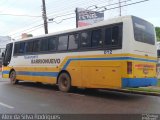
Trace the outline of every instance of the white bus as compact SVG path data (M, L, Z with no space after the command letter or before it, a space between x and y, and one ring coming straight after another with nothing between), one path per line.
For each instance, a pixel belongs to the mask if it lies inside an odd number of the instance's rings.
M157 84L156 71L156 65L157 59L155 39L155 33L154 26L150 23L144 20L134 16L124 16L100 22L89 26L46 35L42 36L29 38L14 42L8 44L6 48L5 55L3 61L3 78L10 78L12 84L18 83L18 81L29 81L46 83L53 84L57 84L61 91L68 92L72 87L89 88L102 88L121 89L129 87L136 87L153 86Z

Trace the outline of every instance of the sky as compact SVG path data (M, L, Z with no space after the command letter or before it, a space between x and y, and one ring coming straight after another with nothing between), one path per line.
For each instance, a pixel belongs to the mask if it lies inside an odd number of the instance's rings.
M34 34L33 35L33 36L42 35L44 34L44 32L42 14L42 0L0 0L0 36L9 36L13 38L14 39L20 39L22 33ZM96 5L99 8L108 5L113 4L118 2L118 0L45 0L46 4L47 18L49 19L54 18L54 22L49 21L48 26L49 33L52 33L58 31L62 31L67 29L71 29L76 27L75 14L74 15L76 7L88 9L97 10L94 6ZM160 6L160 0L148 0L148 1L141 3L132 5L125 7L122 8L122 14L123 16L128 15L133 15L144 19L150 22L155 26L159 26L160 28L160 12L159 14L160 9L159 4ZM114 9L112 10L108 10L104 12L105 16L104 18L105 20L119 16L119 9ZM143 0L120 0L123 1L122 5L125 5L136 2ZM111 6L107 6L107 8L117 7L118 4Z

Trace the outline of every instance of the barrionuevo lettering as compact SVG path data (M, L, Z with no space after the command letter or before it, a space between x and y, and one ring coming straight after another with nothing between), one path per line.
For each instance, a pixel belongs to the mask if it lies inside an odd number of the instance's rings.
M32 59L31 62L31 64L59 64L60 63L60 59Z

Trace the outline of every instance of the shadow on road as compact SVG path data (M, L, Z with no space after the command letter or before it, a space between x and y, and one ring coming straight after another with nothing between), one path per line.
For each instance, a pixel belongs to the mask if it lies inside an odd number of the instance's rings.
M73 95L75 94L88 96L93 97L95 97L107 99L121 100L125 101L124 100L126 101L131 100L131 101L137 99L142 99L146 96L142 95L141 95L130 93L126 93L114 91L106 90L90 89L83 89L75 88L69 93L63 93L65 94L73 94ZM46 90L50 92L55 91L59 91L57 86L55 85L51 85L39 83L27 82L19 82L17 86L21 86L28 87L32 89L36 89L38 88L39 90ZM43 91L45 92L47 91ZM62 93L64 92L60 92Z

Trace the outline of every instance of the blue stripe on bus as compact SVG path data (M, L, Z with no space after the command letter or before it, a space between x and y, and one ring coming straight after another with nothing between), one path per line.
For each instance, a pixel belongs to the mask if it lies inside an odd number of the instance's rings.
M73 61L80 61L78 60L87 61L93 61L100 60L98 61L111 60L134 60L139 61L150 62L154 62L154 63L158 61L154 60L151 60L139 58L127 57L113 57L111 58L74 58L68 59L66 63L63 68L63 70L67 70L66 69L72 60Z
M9 71L2 71L2 74L9 74Z
M86 61L94 61L98 60L96 61L112 60L134 60L139 61L150 62L154 62L154 63L158 61L154 60L151 60L139 58L127 57L113 57L111 58L74 58L68 59L64 66L63 66L62 70L66 70L66 69L72 60L73 61L81 61L79 60ZM16 73L19 75L23 75L38 76L47 76L56 77L58 76L58 72L33 72L21 71ZM9 71L3 71L2 74L9 74Z
M58 76L58 72L33 72L21 71L17 71L16 73L17 75L21 75L34 76L40 76L53 77L57 77Z
M131 87L141 87L152 86L156 86L158 81L157 78L123 78L122 81L122 88Z

